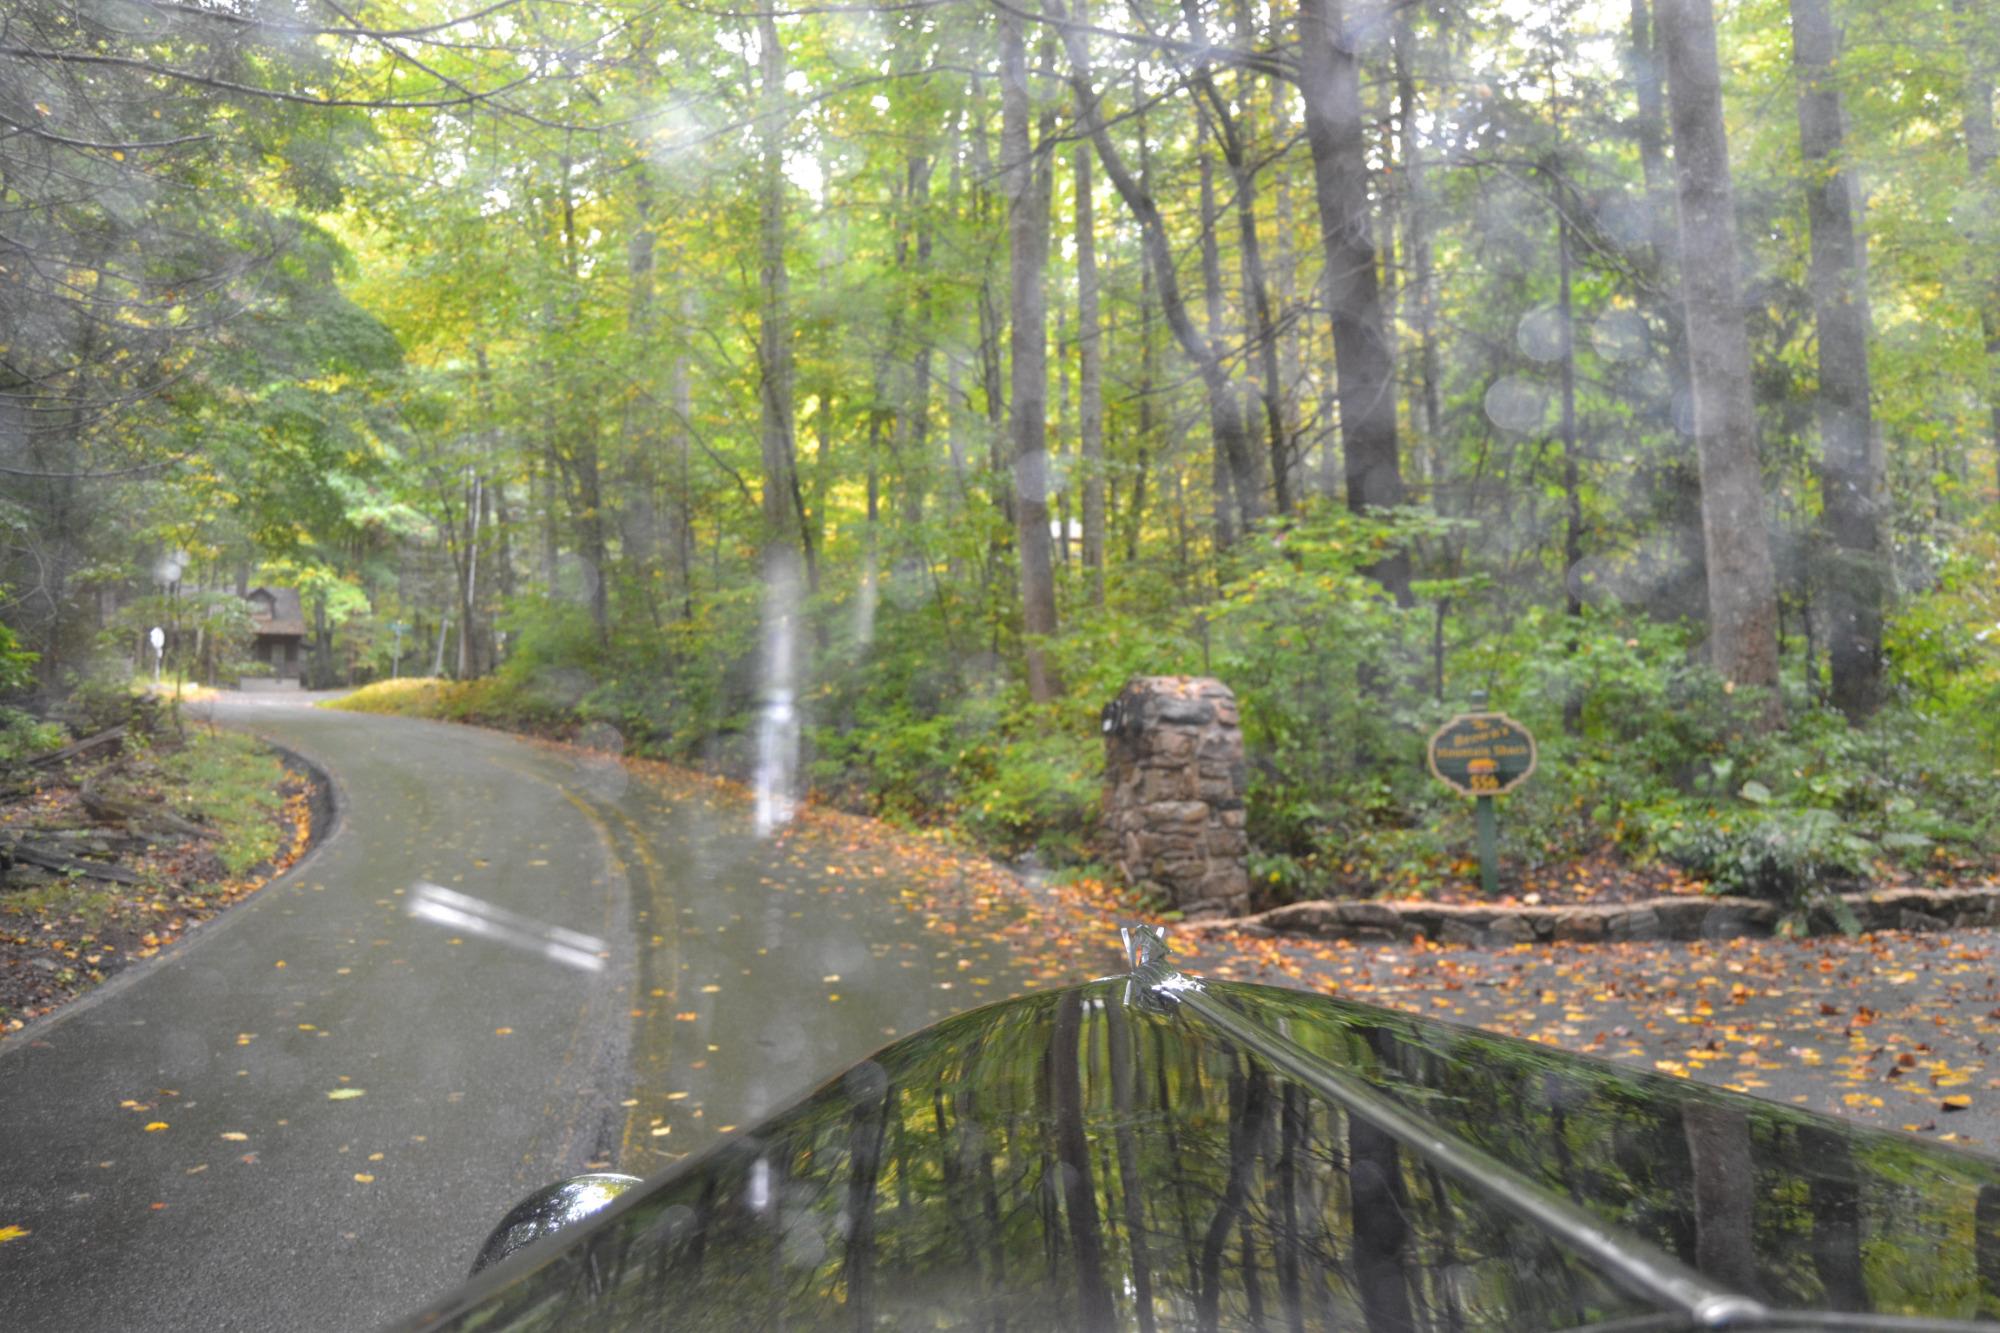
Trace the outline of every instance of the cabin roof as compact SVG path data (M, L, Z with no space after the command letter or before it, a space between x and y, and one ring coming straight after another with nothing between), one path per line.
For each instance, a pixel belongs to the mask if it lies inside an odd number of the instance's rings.
M249 603L254 630L257 635L303 637L306 633L300 595L297 589L258 585L245 593L245 599Z

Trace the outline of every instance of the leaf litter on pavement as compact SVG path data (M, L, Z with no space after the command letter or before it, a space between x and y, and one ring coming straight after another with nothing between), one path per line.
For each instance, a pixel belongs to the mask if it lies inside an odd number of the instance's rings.
M1857 937L1535 944L1499 951L1424 942L1394 945L1174 929L1136 895L1095 879L1022 876L957 844L946 833L903 829L808 802L780 838L787 861L823 881L822 894L887 886L952 960L952 977L934 982L962 1008L1032 989L1070 984L1122 970L1117 927L1142 922L1164 927L1187 970L1225 980L1259 981L1340 995L1941 1139L1980 1143L1949 1119L2000 1099L2000 934L1880 932ZM728 811L752 799L740 784L657 761L627 758L624 763L672 802ZM662 1134L668 1105L635 1106L636 1124ZM1610 902L1629 895L1593 872L1588 897ZM691 1023L700 1015L667 1007L663 1015Z

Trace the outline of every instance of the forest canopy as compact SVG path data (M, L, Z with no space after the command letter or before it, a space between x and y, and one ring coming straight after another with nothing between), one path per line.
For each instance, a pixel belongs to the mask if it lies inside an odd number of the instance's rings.
M258 674L242 594L258 585L299 591L312 686L440 676L401 704L741 771L774 695L797 702L802 791L1064 861L1088 860L1099 770L1096 712L1132 673L1216 675L1243 700L1256 880L1267 897L1431 888L1458 872L1472 818L1422 770L1423 737L1479 694L1535 728L1542 770L1507 806L1506 850L1516 871L1604 851L1797 903L1856 879L1990 874L2000 842L2000 143L1993 118L2000 10L1940 0L1624 0L1613 3L1362 3L1358 0L952 0L762 8L629 0L18 0L0 19L0 638L24 708L153 667L148 628L166 627L168 670L223 683Z

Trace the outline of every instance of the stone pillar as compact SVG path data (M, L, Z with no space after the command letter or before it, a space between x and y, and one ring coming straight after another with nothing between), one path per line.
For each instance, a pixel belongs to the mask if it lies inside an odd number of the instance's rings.
M1240 915L1247 910L1249 886L1244 798L1247 771L1234 692L1215 679L1196 677L1133 677L1101 714L1107 755L1101 831L1106 853L1126 883L1156 893L1188 916Z

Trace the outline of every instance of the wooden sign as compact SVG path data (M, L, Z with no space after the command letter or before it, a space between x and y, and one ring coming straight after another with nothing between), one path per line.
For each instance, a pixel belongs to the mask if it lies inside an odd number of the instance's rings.
M1534 738L1524 726L1500 712L1464 713L1453 718L1431 737L1428 749L1429 770L1439 780L1466 797L1490 797L1508 793L1526 781L1536 768L1537 754Z

